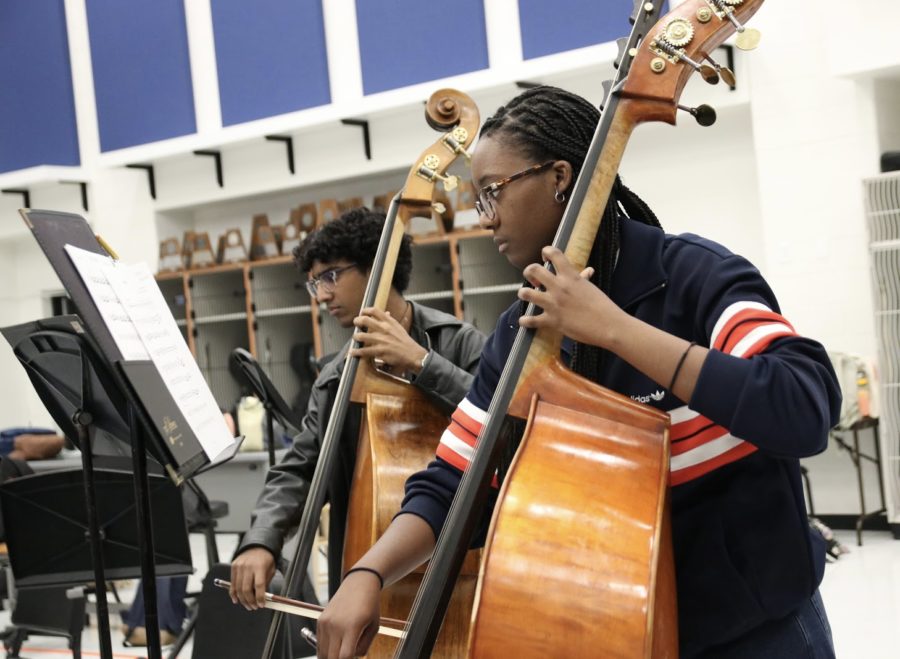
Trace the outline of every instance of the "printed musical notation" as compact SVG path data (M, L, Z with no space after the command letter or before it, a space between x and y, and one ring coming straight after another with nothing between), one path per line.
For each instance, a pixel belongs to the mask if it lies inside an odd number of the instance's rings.
M126 264L103 255L66 245L66 250L90 293L125 360L152 360L178 407L211 462L235 445L221 412L166 303L152 274L146 264Z

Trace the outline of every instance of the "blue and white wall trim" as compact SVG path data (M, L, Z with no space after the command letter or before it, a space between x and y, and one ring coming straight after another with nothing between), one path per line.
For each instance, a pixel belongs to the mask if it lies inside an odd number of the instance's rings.
M337 116L382 109L428 96L438 79L470 90L543 69L572 67L579 59L567 56L586 48L602 47L628 31L629 0L456 0L452 6L409 0L11 0L0 2L0 84L6 100L0 104L0 174L41 166L113 165L256 136L265 131L309 125Z

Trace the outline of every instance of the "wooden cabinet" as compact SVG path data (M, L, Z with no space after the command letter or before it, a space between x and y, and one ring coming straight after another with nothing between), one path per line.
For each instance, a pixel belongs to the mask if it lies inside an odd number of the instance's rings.
M268 260L206 268L171 274L159 274L157 279L162 292L220 406L232 407L242 393L241 381L234 377L230 357L233 348L246 348L257 359L289 405L301 392L301 386L310 360L336 352L350 337L351 329L341 327L326 311L312 304L303 279L289 255ZM521 281L520 273L498 253L489 232L466 228L446 235L415 236L413 244L413 269L406 297L465 319L486 333L491 332L500 313L515 300L515 291Z

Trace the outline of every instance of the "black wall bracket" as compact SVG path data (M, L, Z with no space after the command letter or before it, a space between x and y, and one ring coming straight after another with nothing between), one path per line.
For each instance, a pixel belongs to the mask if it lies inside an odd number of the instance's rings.
M520 89L529 89L541 86L542 83L531 81L515 81L516 87Z
M192 152L196 155L213 157L215 159L216 175L219 187L224 187L223 180L223 174L221 156L221 152L217 150L196 150Z
M80 186L82 209L87 213L89 209L88 205L87 186L87 182L81 181L68 181L62 180L58 182L61 184L74 184Z
M271 141L280 141L285 144L287 152L288 168L291 174L295 174L294 148L293 137L281 135L266 135L264 139Z
M341 119L341 124L360 126L363 132L363 140L366 159L371 161L371 151L369 127L369 123L367 120L355 119Z
M142 169L147 172L150 195L152 199L156 200L156 187L154 166L146 164L127 164L125 167L135 169Z
M31 208L30 199L30 191L27 189L1 189L0 193L5 194L18 194L22 196L23 200L23 208Z

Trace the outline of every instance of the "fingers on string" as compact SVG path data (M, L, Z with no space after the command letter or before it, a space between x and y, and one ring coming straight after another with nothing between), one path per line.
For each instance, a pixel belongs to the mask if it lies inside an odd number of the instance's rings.
M557 274L566 276L570 275L574 276L576 273L573 266L564 252L557 248L552 246L543 247L542 256L545 260L551 262Z

